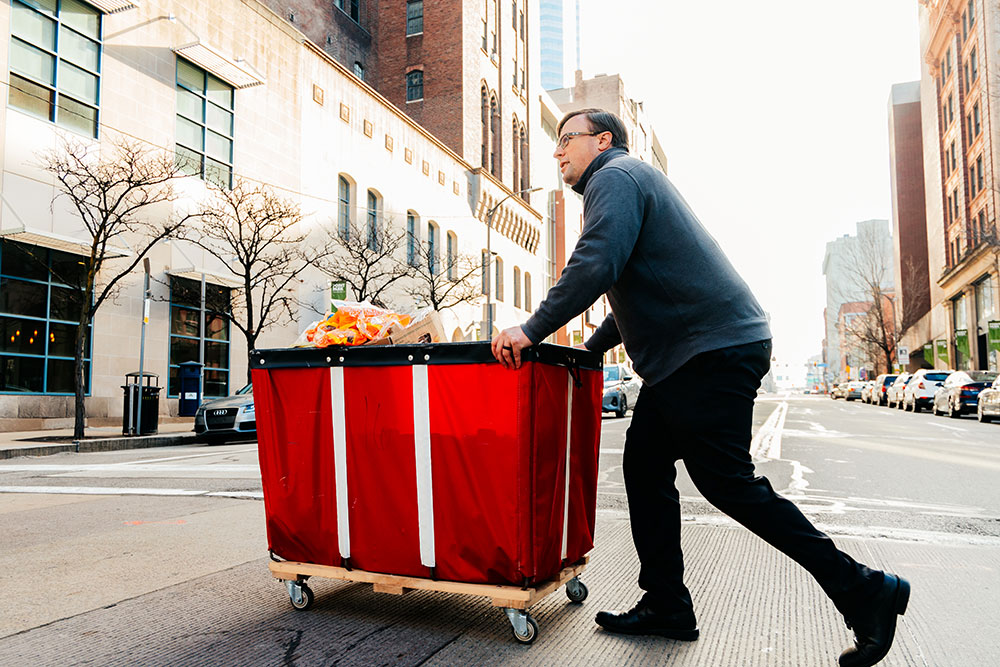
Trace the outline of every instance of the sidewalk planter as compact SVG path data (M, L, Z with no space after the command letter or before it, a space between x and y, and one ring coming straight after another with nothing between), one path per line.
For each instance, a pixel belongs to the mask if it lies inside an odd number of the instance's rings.
M491 356L489 342L253 351L251 359L269 548L280 559L441 581L526 586L554 578L565 565L580 561L593 548L602 380L600 356L583 350L544 344L525 350L520 370L505 370Z

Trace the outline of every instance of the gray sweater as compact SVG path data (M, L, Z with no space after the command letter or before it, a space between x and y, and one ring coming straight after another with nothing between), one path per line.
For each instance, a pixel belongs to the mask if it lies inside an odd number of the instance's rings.
M573 189L584 196L584 225L580 238L561 277L522 328L529 339L536 344L593 304L605 292L613 311L586 342L586 348L603 353L623 341L637 373L650 385L662 381L698 353L772 338L764 311L734 268L671 183L660 171L629 155L625 149L612 148L595 157Z

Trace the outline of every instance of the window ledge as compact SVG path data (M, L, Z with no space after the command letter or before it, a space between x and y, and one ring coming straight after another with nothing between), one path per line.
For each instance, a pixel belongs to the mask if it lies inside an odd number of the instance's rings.
M423 96L422 98L420 98L412 100L406 100L406 102L407 104L419 102L423 102L424 100Z
M407 38L412 37L421 36L424 34L423 31L419 31L421 32L409 33L406 36Z

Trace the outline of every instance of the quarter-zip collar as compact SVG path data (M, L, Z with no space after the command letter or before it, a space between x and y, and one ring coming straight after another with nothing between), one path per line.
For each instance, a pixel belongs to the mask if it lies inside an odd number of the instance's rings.
M583 196L587 183L594 172L604 166L608 161L617 156L623 155L627 155L627 149L615 147L604 151L594 158L582 175L576 184L572 186L572 190Z

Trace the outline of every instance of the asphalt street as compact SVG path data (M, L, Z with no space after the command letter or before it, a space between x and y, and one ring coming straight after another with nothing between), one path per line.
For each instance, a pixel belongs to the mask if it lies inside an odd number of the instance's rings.
M570 605L562 594L549 596L534 611L542 637L530 648L514 643L503 615L482 600L415 591L402 597L372 593L370 586L318 581L316 607L305 613L292 610L283 588L267 573L262 494L254 444L183 447L14 459L0 465L0 665L139 664L143 665L535 664L828 665L850 636L808 575L705 503L679 465L687 560L704 636L695 644L618 637L595 630L592 613L606 607L628 607L638 595L620 465L628 421L607 416L602 423L597 539L591 567L584 575L592 596L584 605ZM873 565L896 569L914 580L914 599L886 665L988 665L1000 652L1000 633L992 622L1000 608L1000 498L995 483L1000 465L1000 426L910 413L814 396L769 395L757 400L753 449L762 473L849 551Z

